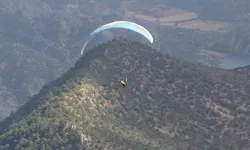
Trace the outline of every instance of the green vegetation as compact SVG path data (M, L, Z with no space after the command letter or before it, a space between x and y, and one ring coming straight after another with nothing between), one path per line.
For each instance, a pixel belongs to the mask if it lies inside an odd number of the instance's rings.
M124 39L119 39L98 46L87 53L71 69L58 79L47 85L24 106L1 123L0 148L4 150L39 149L117 149L165 149L169 150L186 149L198 150L202 149L225 150L231 149L240 150L247 148L249 141L249 121L248 117L250 105L248 101L249 91L247 68L229 71L204 67L170 58L148 47L135 42L131 42ZM124 73L129 78L129 86L124 89L117 81Z
M213 50L218 52L229 53L250 54L248 42L248 27L242 28L249 19L249 2L245 0L240 1L216 0L163 0L154 1L150 0L137 0L137 2L145 5L133 5L136 3L124 4L120 3L125 1L110 0L100 1L78 1L76 8L75 1L47 0L22 1L22 4L14 0L8 1L1 1L0 26L0 80L1 84L0 97L0 109L1 113L0 120L6 116L8 116L10 111L15 110L13 107L17 108L22 104L26 102L27 98L38 92L42 86L50 81L55 79L71 66L72 66L79 57L79 49L81 49L85 37L98 26L116 20L124 20L133 21L147 27L152 32L155 39L154 47L165 53L182 60L186 60L214 66L218 66L217 58L210 56L204 56L200 54L200 49ZM127 16L123 7L127 7L128 11L137 11L142 14L155 16L154 12L158 11L156 4L164 4L167 8L160 8L163 10L160 16L164 14L164 9L173 8L179 8L193 12L198 13L198 18L207 21L216 20L227 24L223 33L219 32L211 32L160 26L156 23L149 22ZM90 44L94 45L108 39L106 35L97 37ZM128 34L136 40L143 40L140 36L133 36L133 34ZM240 26L236 30L235 26ZM234 31L230 32L231 28Z
M0 25L0 85L0 120L9 115L11 111L14 111L27 101L27 99L38 92L43 85L57 78L71 66L75 63L75 61L79 56L79 50L83 43L84 38L97 26L97 22L90 22L87 15L73 9L69 9L65 8L65 3L61 1L56 2L63 4L50 9L45 3L38 0L30 2L26 1L22 1L22 5L15 1L11 0L9 2L1 1L0 12L0 18L2 22ZM59 9L62 5L64 5L62 10ZM48 5L52 7L51 1ZM91 9L92 13L94 14L93 9ZM84 7L88 7L85 4Z

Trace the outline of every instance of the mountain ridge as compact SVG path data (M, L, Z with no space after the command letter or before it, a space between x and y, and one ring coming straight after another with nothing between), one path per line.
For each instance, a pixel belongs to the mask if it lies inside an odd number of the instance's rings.
M106 149L151 149L214 149L228 149L232 148L244 150L249 147L248 132L250 120L248 116L250 104L247 80L247 74L241 74L225 70L205 67L185 62L166 56L149 47L136 42L131 42L124 39L115 39L107 43L98 46L88 52L64 75L45 87L15 114L7 118L1 125L2 132L0 139L1 148L10 149L18 149L22 147L37 149L81 149ZM119 85L118 80L123 74L128 77L129 85L126 89ZM37 109L32 110L37 103ZM19 118L24 113L24 117Z
M213 50L227 53L236 52L240 54L249 54L249 45L246 39L249 37L245 34L247 30L240 28L247 23L249 19L248 10L248 1L235 1L235 5L230 1L222 1L218 2L212 1L199 1L190 0L186 1L180 0L156 1L149 3L153 1L147 1L123 2L111 0L103 2L92 1L32 0L7 0L0 0L0 18L2 22L0 26L1 53L8 53L8 57L0 57L0 75L2 80L1 85L0 101L2 105L0 108L3 113L1 113L0 120L9 115L10 112L15 110L24 103L26 99L36 93L46 83L55 79L70 67L78 59L79 53L85 37L98 26L117 20L123 20L134 21L144 26L153 34L155 41L154 47L163 52L180 59L219 67L219 59L212 56L203 55L202 49L209 50ZM132 13L147 15L152 16L158 13L153 10L159 10L159 13L164 16L164 9L174 9L175 13L190 12L196 13L198 18L204 21L216 20L220 22L228 22L225 28L220 29L226 33L214 32L209 32L190 29L182 29L178 27L170 27L135 17ZM23 60L28 48L31 53L28 57L32 57L39 62L33 65ZM96 44L108 39L107 35L103 36L99 35L90 44ZM138 39L133 34L129 34L129 39ZM7 52L15 49L13 57ZM36 72L43 72L40 74L34 73L33 67L37 68ZM8 108L6 101L10 102L12 106ZM42 75L46 72L53 72L52 74ZM58 70L51 70L55 65ZM24 66L18 65L21 60ZM194 22L194 26L199 25L199 20L198 23ZM239 34L241 38L234 38ZM53 66L43 64L49 64L53 62ZM156 2L162 4L156 6ZM234 30L229 34L229 30ZM27 72L32 72L28 76ZM2 64L6 65L3 69ZM8 59L8 65L5 64ZM145 3L144 6L139 4ZM168 13L169 16L175 17ZM235 29L237 25L239 28ZM20 71L23 66L25 67Z

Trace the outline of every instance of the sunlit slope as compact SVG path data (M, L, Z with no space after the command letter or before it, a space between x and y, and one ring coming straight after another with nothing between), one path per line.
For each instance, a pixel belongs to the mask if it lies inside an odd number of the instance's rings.
M45 87L16 113L4 121L0 127L2 131L0 138L1 149L19 149L23 148L38 149L132 149L198 149L228 149L233 147L241 150L248 147L248 137L249 121L247 108L249 108L249 87L246 74L235 73L231 71L217 70L179 61L165 56L146 46L120 39L100 45L86 53L69 71L60 78ZM129 85L126 89L117 82L122 74L128 77Z

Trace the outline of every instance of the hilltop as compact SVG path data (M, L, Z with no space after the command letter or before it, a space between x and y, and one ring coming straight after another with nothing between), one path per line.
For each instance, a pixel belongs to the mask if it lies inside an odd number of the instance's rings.
M222 150L234 149L243 150L249 148L249 131L250 127L249 112L249 78L248 73L239 73L235 70L229 71L205 67L174 59L162 54L151 48L136 42L132 42L122 39L115 39L110 42L99 45L85 54L69 71L53 82L43 87L37 95L33 96L31 100L16 112L2 122L0 127L1 131L0 142L1 149L19 149L23 148L36 149L107 149L161 149L181 150L189 149L196 150L205 149ZM126 89L119 85L118 80L124 74L129 78L129 85ZM245 72L249 70L242 68Z
M94 0L89 1L35 0L0 0L0 19L2 20L0 26L0 82L1 86L0 97L0 120L9 115L11 111L15 111L19 107L26 102L27 98L30 97L39 91L43 85L55 79L72 66L79 57L79 50L88 34L100 25L116 20L126 20L135 22L144 26L152 33L155 40L153 46L162 52L167 53L172 57L176 57L180 59L212 66L218 67L220 57L207 55L203 55L205 49L208 53L221 52L226 54L235 53L249 55L249 48L247 31L249 27L241 28L248 25L249 19L249 3L247 0L235 1L214 0L210 1L204 0L200 1L194 0L160 0L156 1L148 0L119 1L115 0L96 1ZM109 39L107 35L99 36L91 41L93 45ZM129 34L130 38L142 40L133 36L136 34ZM57 71L52 69L57 67Z

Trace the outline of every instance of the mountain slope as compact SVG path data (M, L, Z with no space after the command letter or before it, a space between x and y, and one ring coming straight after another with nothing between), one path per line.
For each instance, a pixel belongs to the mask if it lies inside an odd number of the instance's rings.
M27 98L38 92L43 85L55 79L69 68L79 56L79 50L85 37L88 35L91 30L98 26L96 23L103 21L98 21L98 17L96 16L94 22L91 17L82 12L80 8L76 8L66 7L69 1L57 1L57 6L52 6L52 3L47 3L43 0L21 0L23 1L10 0L6 1L0 0L0 19L2 20L0 26L0 82L1 86L0 93L0 120L9 115L11 111L15 111L19 107L27 100ZM84 2L83 8L87 7ZM88 12L95 11L90 9ZM97 4L94 8L99 6Z
M187 149L220 149L227 150L232 148L241 150L249 148L249 116L249 87L247 74L240 74L234 71L217 70L212 68L207 68L170 58L161 54L150 48L137 43L133 43L125 40L114 40L108 43L100 45L86 54L63 76L45 87L17 112L1 123L2 133L0 137L1 149L19 149L23 148L38 149L102 149ZM130 85L126 88L121 87L116 81L124 74L128 77Z
M102 2L98 1L93 1L38 0L0 0L0 19L2 20L0 26L0 54L0 67L4 64L5 68L0 68L1 87L0 99L1 107L1 112L0 120L6 116L17 107L24 102L24 100L36 93L44 84L54 79L72 65L79 56L79 51L86 36L97 27L103 24L116 20L128 20L136 22L146 27L153 34L155 41L155 46L163 52L167 52L171 55L185 60L196 62L206 62L203 64L210 64L210 60L206 61L208 58L199 55L201 49L206 49L208 47L217 51L232 52L237 52L241 54L248 54L247 35L244 35L245 31L239 33L240 36L245 38L235 38L235 34L228 34L213 44L217 37L221 33L207 32L175 28L164 27L160 27L154 23L136 19L132 17L128 17L122 8L123 4L120 1L108 0ZM199 14L199 18L214 20L226 20L238 24L237 20L242 20L247 21L249 4L246 0L232 2L222 0L218 3L213 1L199 1L189 0L184 2L183 0L167 0L160 2L167 6L186 9L190 8L193 11ZM158 7L155 2L151 4L149 0L148 4L150 9L145 9L141 13L139 7L142 8L145 6L131 4L138 10L140 14L147 14L154 15L152 10ZM108 39L107 36L99 36L89 44L95 44L104 40ZM31 62L23 57L35 58L36 63ZM142 39L135 36L129 33L131 39ZM136 3L148 3L145 1L139 1ZM43 74L51 71L51 74ZM214 66L219 65L213 62ZM126 34L116 34L120 36ZM225 49L229 45L229 50ZM59 68L54 71L53 68ZM234 43L229 44L232 40ZM21 66L18 62L22 62ZM212 44L212 47L207 46Z
M250 46L249 42L250 36L249 37L250 29L249 27L240 27L233 30L225 35L221 36L215 43L211 45L210 49L214 50L218 52L229 53L235 53L237 54L250 56Z
M105 147L117 149L146 149L144 148L154 149L170 147L174 149L206 149L227 149L231 148L240 149L246 148L248 143L249 117L249 94L246 75L237 74L232 71L225 71L202 67L172 59L140 44L114 40L110 43L98 46L78 61L74 68L50 85L46 87L26 105L14 115L9 118L2 124L1 128L6 129L1 136L0 145L11 149L23 147L53 149L67 149L87 147ZM117 81L125 71L129 79L129 88L121 88ZM21 120L12 119L20 115L24 115ZM35 109L36 102L40 105ZM9 128L5 127L10 124Z

